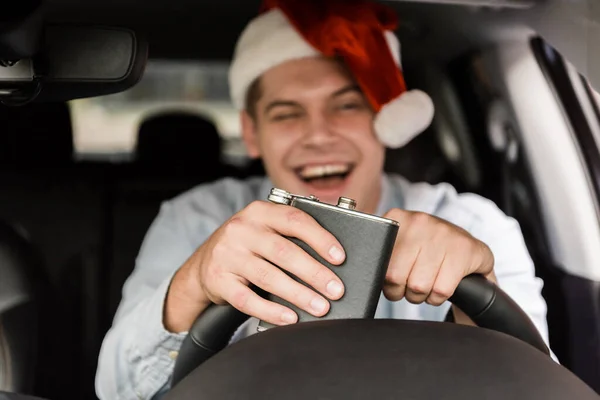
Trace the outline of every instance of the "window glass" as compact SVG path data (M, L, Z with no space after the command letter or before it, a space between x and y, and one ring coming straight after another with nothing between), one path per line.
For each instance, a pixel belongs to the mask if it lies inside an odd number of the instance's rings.
M594 100L595 105L600 108L600 94L586 81L587 84L591 94L592 100L593 102Z
M196 113L209 119L215 124L223 139L225 155L233 158L246 156L239 138L239 117L229 99L228 76L229 65L223 62L203 63L188 61L172 61L150 60L143 77L137 85L127 91L117 94L86 99L80 99L69 102L71 111L75 146L79 158L91 158L130 159L134 154L140 122L155 113L171 110L183 110Z
M600 96L589 83L589 82L584 76L580 75L580 80L581 84L584 88L585 94L585 102L582 98L580 101L584 110L598 149L600 146Z

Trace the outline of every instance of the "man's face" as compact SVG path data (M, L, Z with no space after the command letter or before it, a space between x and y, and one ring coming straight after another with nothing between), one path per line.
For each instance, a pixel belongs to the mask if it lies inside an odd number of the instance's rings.
M255 118L250 117L246 112L242 113L242 130L249 154L254 157L261 157L267 173L275 186L296 194L317 196L321 201L335 204L340 196L350 197L357 201L357 209L369 212L375 212L380 196L381 176L384 158L384 148L375 135L373 129L373 111L344 66L339 62L323 58L308 58L287 62L266 72L260 79L260 96L255 105Z

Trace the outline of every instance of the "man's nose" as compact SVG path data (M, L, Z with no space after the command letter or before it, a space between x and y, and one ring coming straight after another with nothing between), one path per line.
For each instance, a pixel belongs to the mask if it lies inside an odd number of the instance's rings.
M320 115L311 117L305 133L305 144L309 145L318 146L327 145L334 142L337 136L333 129L326 115Z

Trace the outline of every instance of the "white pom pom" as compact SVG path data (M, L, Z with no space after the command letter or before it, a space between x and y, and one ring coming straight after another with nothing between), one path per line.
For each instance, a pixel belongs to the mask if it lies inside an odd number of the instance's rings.
M396 99L383 106L375 117L374 126L375 131L379 139L386 147L393 148L398 148L403 146L427 128L432 123L434 112L434 105L432 100L425 92L418 90L412 90L404 93Z

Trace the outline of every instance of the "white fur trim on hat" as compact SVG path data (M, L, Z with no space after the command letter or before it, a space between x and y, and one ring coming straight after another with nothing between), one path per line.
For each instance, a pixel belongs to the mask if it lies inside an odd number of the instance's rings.
M243 109L247 90L254 80L273 67L294 59L315 56L321 54L307 42L303 38L289 22L281 10L274 9L257 17L246 27L239 40L234 53L234 57L229 76L231 97L235 107L239 109Z
M236 46L229 74L230 95L235 107L240 111L244 108L247 91L255 80L270 69L291 60L317 56L322 54L306 41L288 20L280 9L276 8L260 15L250 22L241 35ZM404 93L398 98L383 106L375 120L375 131L383 144L389 147L400 147L425 129L431 122L433 114L433 103L426 93L419 91L410 91ZM401 69L400 44L394 32L386 31L385 37L396 64Z
M375 117L374 124L374 129L379 139L386 147L393 148L398 148L404 146L415 137L426 129L432 122L434 114L434 104L430 96L420 90L410 90L383 106Z

